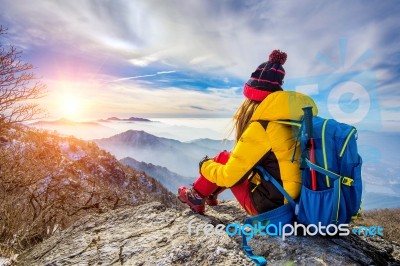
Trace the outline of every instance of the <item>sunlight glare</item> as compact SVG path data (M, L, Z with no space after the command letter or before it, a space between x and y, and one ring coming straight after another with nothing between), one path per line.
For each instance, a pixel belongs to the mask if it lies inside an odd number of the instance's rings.
M81 107L81 103L79 99L72 97L67 97L63 99L62 112L64 117L68 119L78 119L80 115Z

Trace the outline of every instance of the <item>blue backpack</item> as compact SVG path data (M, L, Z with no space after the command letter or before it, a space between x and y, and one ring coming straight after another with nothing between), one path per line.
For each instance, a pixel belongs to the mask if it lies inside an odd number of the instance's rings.
M290 197L279 183L261 166L256 166L255 170L266 180L273 183L289 202L276 209L245 219L244 224L253 225L262 221L272 225L281 226L285 224L292 224L296 221L304 225L312 224L326 226L333 224L337 225L349 223L354 215L360 210L362 191L362 185L361 170L362 160L358 153L356 129L348 124L340 123L332 119L326 119L316 116L312 116L312 107L304 107L303 121L275 121L279 123L295 126L299 128L300 146L302 150L300 161L300 167L302 171L302 186L300 196L296 201ZM246 237L244 235L242 244L245 254L258 265L266 265L267 261L264 257L254 255L247 243Z
M331 224L345 224L350 222L352 217L358 213L361 204L362 188L361 168L362 164L362 160L357 149L357 141L356 129L352 126L338 122L332 119L324 119L320 117L313 117L311 125L306 122L308 118L306 108L305 121L305 129L302 135L301 146L304 154L302 156L302 188L298 208L297 220L304 224L316 224L319 222L325 226ZM312 177L314 171L316 178L313 191ZM310 147L310 139L313 139L314 147ZM314 151L314 160L311 160L310 155Z

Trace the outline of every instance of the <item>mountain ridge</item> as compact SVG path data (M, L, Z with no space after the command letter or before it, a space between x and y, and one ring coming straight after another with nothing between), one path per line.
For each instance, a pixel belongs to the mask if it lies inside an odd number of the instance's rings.
M124 165L109 153L101 149L93 142L89 142L70 137L61 136L47 131L37 130L18 124L1 135L0 152L0 192L0 226L2 230L0 236L0 253L6 253L12 250L22 250L48 237L50 232L65 228L82 216L92 213L100 213L126 205L134 206L153 200L158 200L169 206L182 206L176 199L175 195L170 192L155 179L147 175L143 172Z
M127 119L115 117L110 117L106 119L100 119L96 121L103 122L117 121L132 122L152 122L154 121L145 118L133 117L127 118Z
M142 170L148 175L156 179L165 187L170 191L174 193L178 190L178 186L187 185L193 182L194 178L188 178L180 175L169 170L168 168L144 162L140 162L130 157L125 157L120 160L120 162L128 166L130 166L138 170Z
M205 145L203 140L202 146L197 143L183 142L173 139L158 137L141 130L129 130L107 138L97 139L93 140L102 148L109 151L119 159L127 157L135 158L136 160L163 166L176 173L183 176L198 176L198 162L206 155L213 157L224 149L229 150L232 143L223 144L219 147L213 149L211 145Z
M83 121L83 122L71 120L72 119L63 118L59 118L61 119L51 120L42 120L31 123L29 124L34 126L49 125L65 125L70 126L85 125L89 125L103 127L105 127L99 124L94 121Z

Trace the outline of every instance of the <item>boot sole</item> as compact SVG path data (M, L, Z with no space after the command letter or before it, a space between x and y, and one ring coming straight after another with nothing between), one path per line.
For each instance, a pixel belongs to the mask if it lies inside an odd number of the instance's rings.
M207 200L206 203L208 206L215 206L219 205L218 201L217 203L209 203Z
M180 201L185 204L187 204L193 213L198 214L204 215L205 214L205 210L196 210L191 204L186 201L182 200L179 195L178 193L177 197L179 200Z

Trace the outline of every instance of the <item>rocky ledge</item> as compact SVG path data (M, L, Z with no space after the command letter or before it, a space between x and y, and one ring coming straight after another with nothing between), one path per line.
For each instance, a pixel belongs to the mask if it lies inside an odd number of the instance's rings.
M193 214L188 210L182 211L166 207L160 203L154 202L132 208L125 208L98 215L92 215L81 220L64 231L56 232L53 236L20 255L17 260L17 265L252 265L251 261L242 252L240 236L230 237L226 234L208 236L202 231L196 234L195 228L190 236L188 230L188 223L192 220L191 226L194 228L208 224L228 224L236 221L243 222L245 215L235 201L229 201L212 208L208 208L206 216ZM289 237L284 241L278 237L257 237L249 242L257 254L266 256L270 265L400 265L400 245L394 242L389 242L379 237L360 237L353 234L345 237Z

